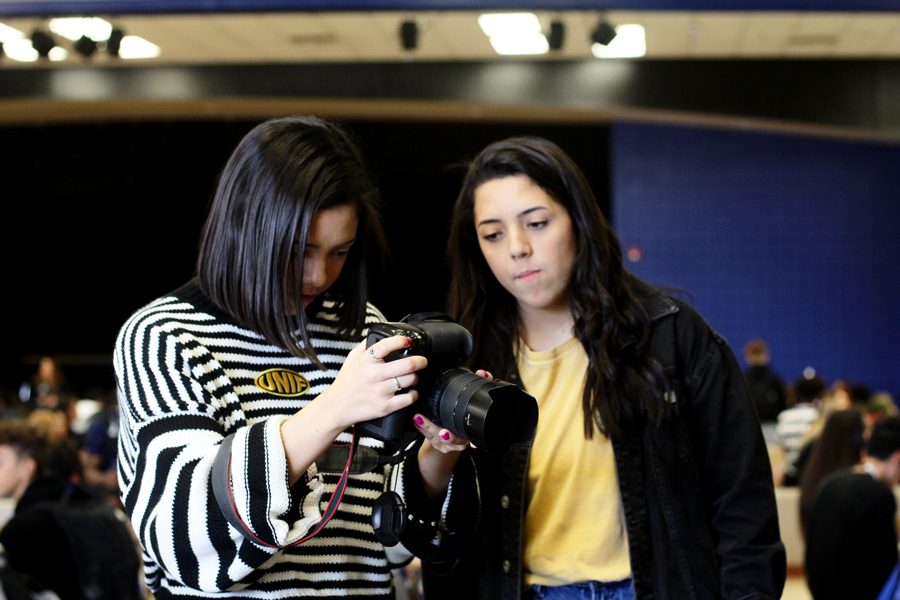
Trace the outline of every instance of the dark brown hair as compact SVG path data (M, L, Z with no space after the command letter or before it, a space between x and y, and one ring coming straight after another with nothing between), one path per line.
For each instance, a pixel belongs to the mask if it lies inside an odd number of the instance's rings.
M367 297L366 254L377 255L385 249L384 235L380 225L376 193L357 146L339 126L313 117L288 117L269 120L255 127L242 139L225 166L201 237L197 269L198 283L213 302L242 324L295 355L318 360L309 342L305 310L289 315L288 298L302 298L303 260L292 256L293 249L305 247L312 220L317 210L350 204L357 209L358 225L356 238L340 276L324 296L337 303L338 327L342 334L358 335L364 324ZM293 280L288 280L292 262L296 263ZM322 299L307 308L314 310Z
M651 288L624 270L619 242L599 207L594 195L582 172L567 154L549 140L532 137L517 137L494 143L486 147L470 164L454 207L447 253L451 276L448 311L471 331L477 332L471 363L506 378L516 370L514 349L521 339L516 299L496 281L480 250L474 222L474 198L476 189L487 181L524 174L569 212L577 247L569 291L569 304L574 320L574 333L584 348L590 361L582 400L585 436L591 438L595 426L611 438L620 435L621 418L634 414L639 407L655 422L660 422L667 411L661 399L669 384L658 361L648 351L650 320L640 300Z
M42 429L24 420L18 419L11 419L7 420L0 420L0 446L8 446L21 458L27 457L32 459L36 462L35 475L38 477L46 475L48 464L50 460L51 446L47 436Z

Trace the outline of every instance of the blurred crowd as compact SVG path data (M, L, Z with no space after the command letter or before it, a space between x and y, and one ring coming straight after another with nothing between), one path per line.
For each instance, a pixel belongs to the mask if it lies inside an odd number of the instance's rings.
M897 511L895 488L900 482L900 418L895 400L888 391L874 391L864 383L837 379L829 382L809 368L788 386L771 366L768 347L763 340L755 339L745 344L746 377L768 446L775 486L798 489L797 515L804 544L804 571L814 600L900 598L900 593L880 595L898 563Z

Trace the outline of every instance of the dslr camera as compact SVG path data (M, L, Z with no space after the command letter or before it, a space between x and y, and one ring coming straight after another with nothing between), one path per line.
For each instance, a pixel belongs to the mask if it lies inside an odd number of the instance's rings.
M499 380L490 381L459 365L473 351L473 339L470 332L447 316L436 313L420 313L405 317L401 322L372 324L366 342L367 347L384 338L400 335L413 339L411 346L388 354L383 360L390 361L413 355L422 355L428 359L428 367L418 372L419 382L415 387L420 398L409 407L381 418L357 424L362 431L389 444L406 445L417 433L412 423L412 415L418 411L440 426L471 441L477 448L503 454L513 443L531 440L536 427L538 414L536 399L516 385Z

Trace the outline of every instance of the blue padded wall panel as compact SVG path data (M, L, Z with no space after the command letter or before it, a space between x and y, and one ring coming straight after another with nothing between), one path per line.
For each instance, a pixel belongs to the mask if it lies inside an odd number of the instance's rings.
M739 358L743 344L754 336L768 340L773 356L773 367L791 382L809 365L828 381L841 378L897 393L900 389L900 149L895 145L689 127L615 123L611 132L611 212L632 272L654 283L677 287L729 341Z

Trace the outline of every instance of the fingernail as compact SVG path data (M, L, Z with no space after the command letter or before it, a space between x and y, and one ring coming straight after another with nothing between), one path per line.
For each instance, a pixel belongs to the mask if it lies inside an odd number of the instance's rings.
M424 421L423 417L419 415L415 415L414 417L414 421L416 425L420 426L424 425Z
M406 338L405 338L409 346L410 344L410 347L413 343L413 338L407 336Z
M450 439L450 433L447 431L443 431L438 435L442 438L441 439L445 440L445 441Z
M493 376L489 371L485 370L485 376L488 378L493 379Z

